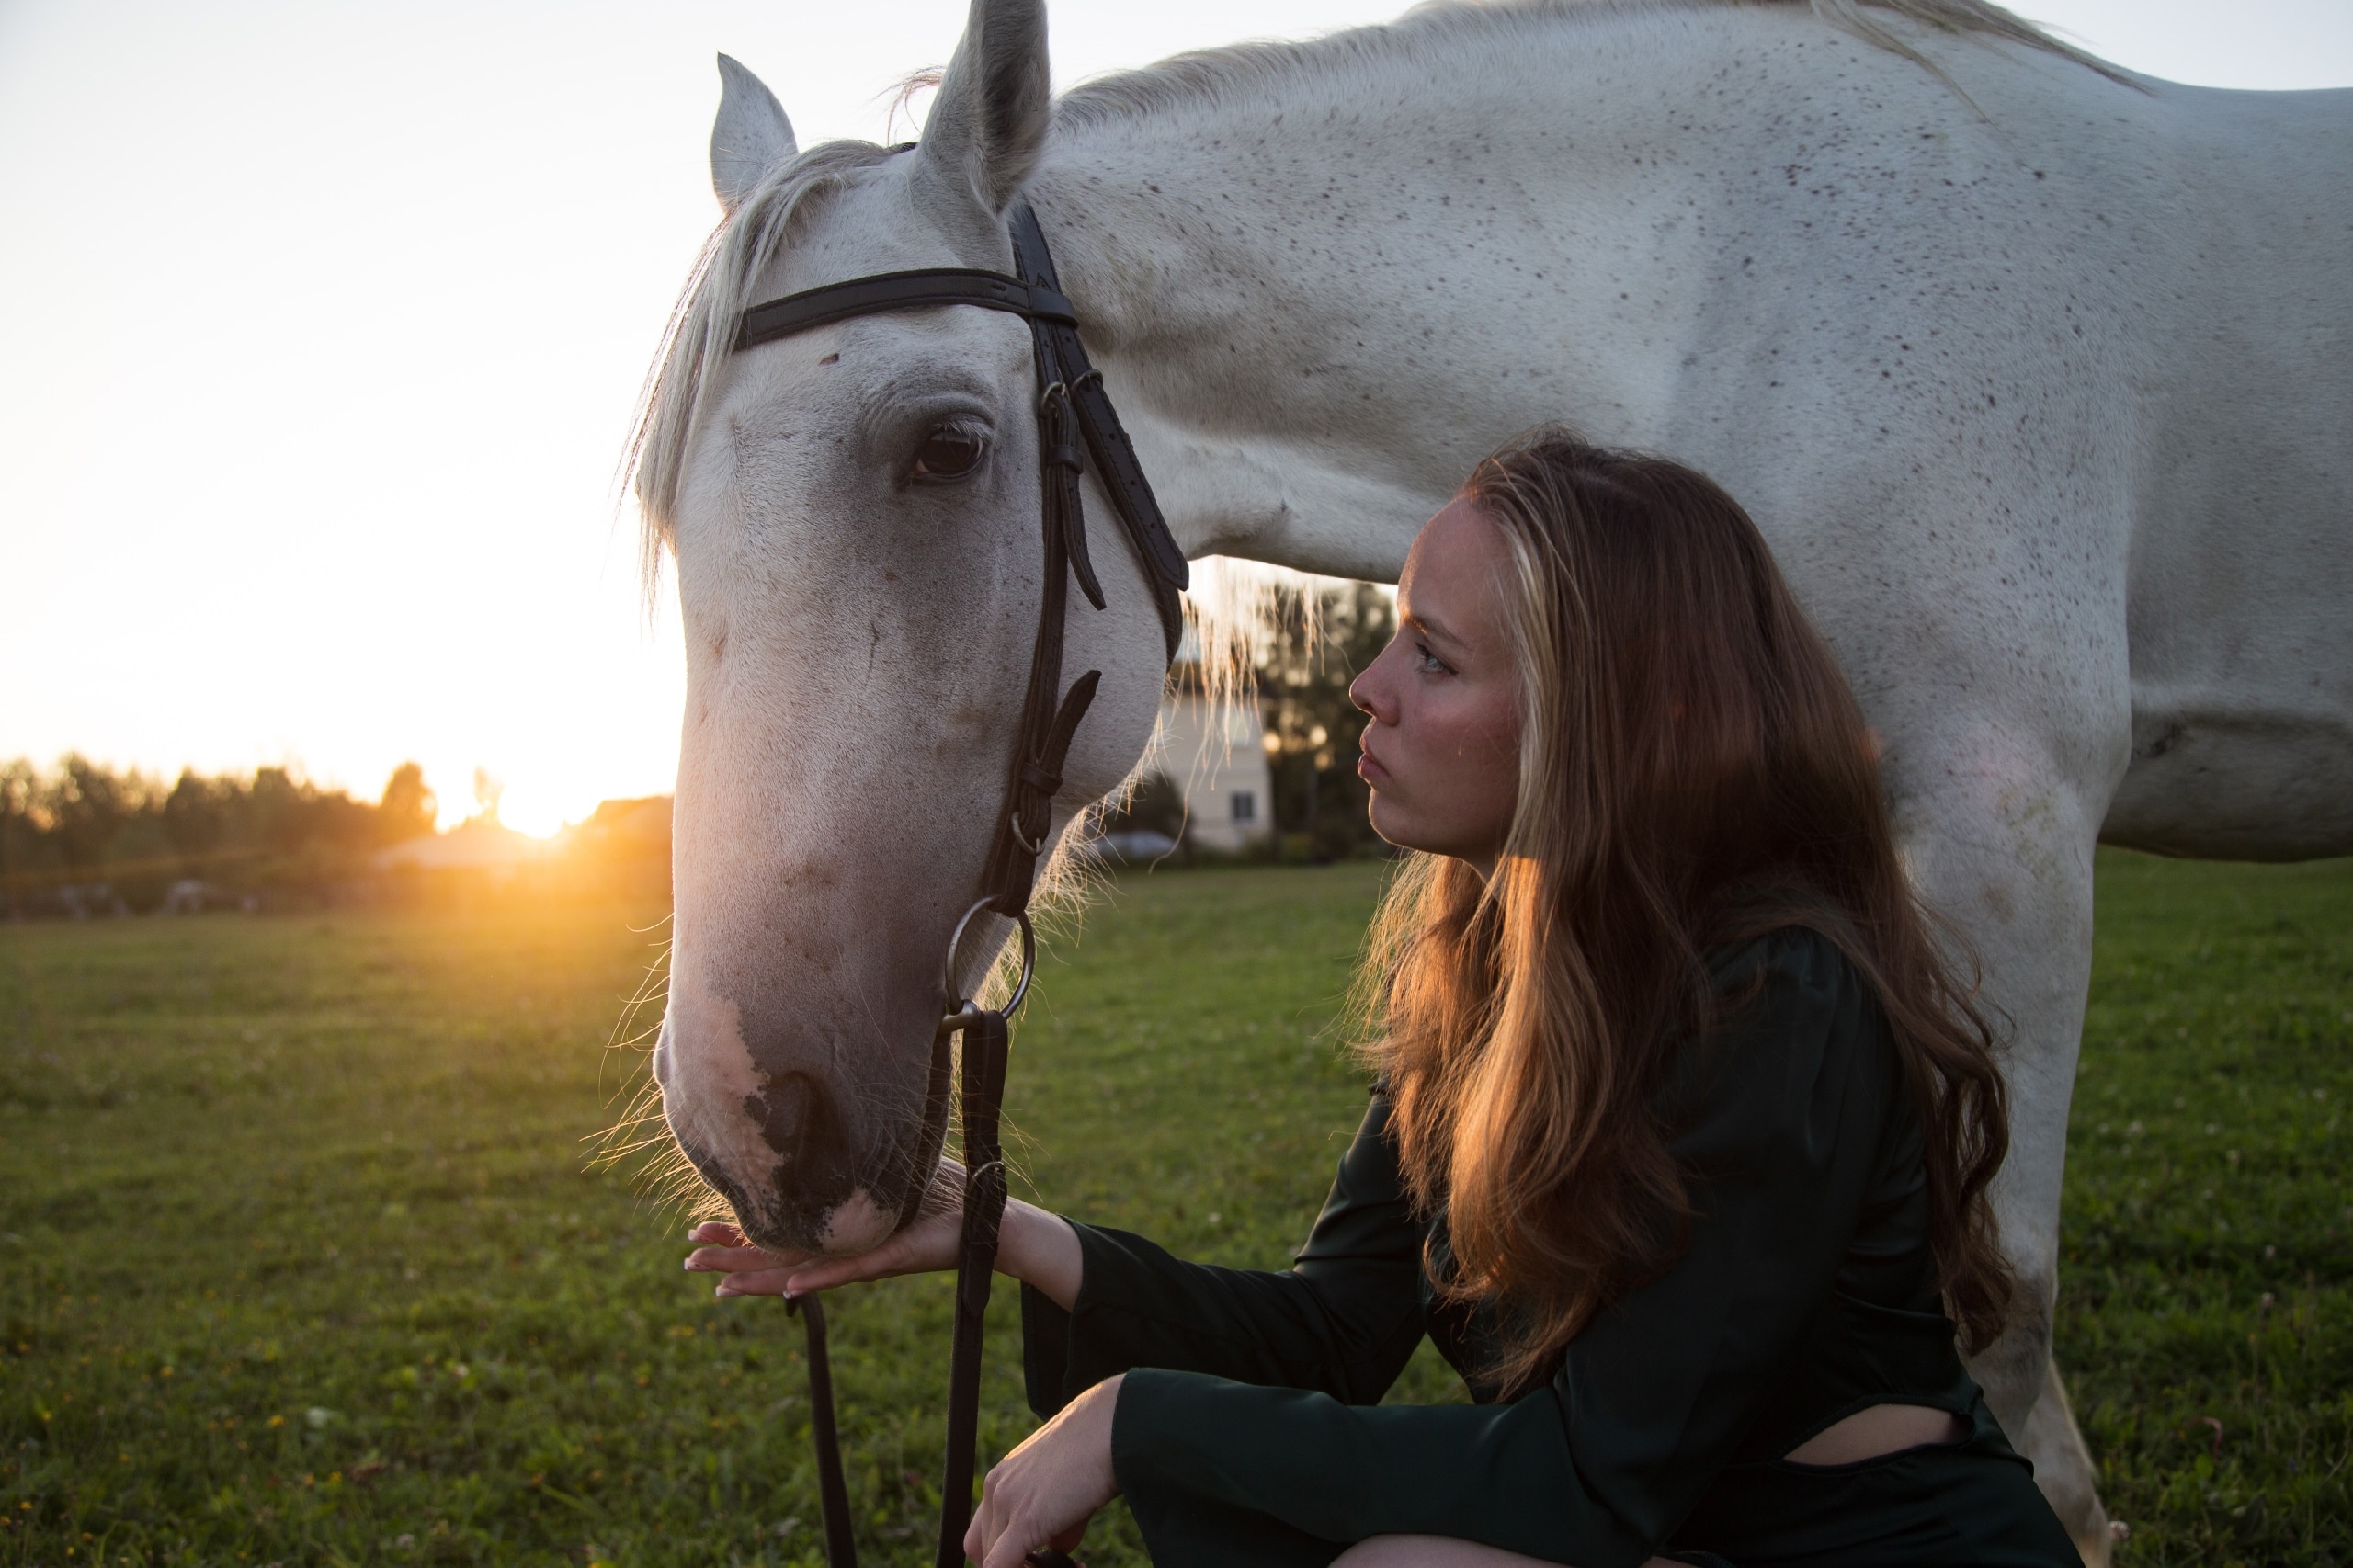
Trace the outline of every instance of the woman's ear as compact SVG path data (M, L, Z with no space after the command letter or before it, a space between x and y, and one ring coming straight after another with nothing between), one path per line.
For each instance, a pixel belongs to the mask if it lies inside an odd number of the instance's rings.
M951 193L968 194L994 218L1006 210L1035 165L1051 119L1051 74L1043 0L972 0L966 31L948 68L927 119L918 153L923 170Z

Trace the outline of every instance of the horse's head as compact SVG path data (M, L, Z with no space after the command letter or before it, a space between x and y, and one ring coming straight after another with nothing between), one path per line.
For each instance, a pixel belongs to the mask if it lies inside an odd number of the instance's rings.
M712 145L713 179L727 217L677 322L642 433L637 487L658 537L675 554L688 659L687 706L676 800L675 921L667 1007L654 1065L678 1145L763 1245L841 1252L868 1249L891 1232L936 1159L939 1129L925 1114L945 945L978 888L1005 793L1043 588L1036 398L1029 331L1017 316L957 306L860 317L731 353L736 317L746 304L848 278L925 267L1012 268L1004 214L1038 158L1050 118L1042 6L977 0L918 148L836 143L801 153L768 90L730 60ZM1120 780L1148 742L1163 679L1163 633L1142 571L1090 481L1087 509L1107 611L1073 594L1063 680L1099 668L1103 683L1063 768L1054 829Z

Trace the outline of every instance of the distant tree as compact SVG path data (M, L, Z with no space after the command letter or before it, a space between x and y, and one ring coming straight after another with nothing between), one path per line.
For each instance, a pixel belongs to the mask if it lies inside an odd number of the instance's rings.
M1366 820L1367 790L1354 770L1364 718L1347 697L1349 683L1389 642L1396 631L1393 599L1370 582L1279 593L1272 629L1263 647L1256 676L1267 736L1275 821L1279 832L1309 834L1319 856L1342 856L1376 841Z
M247 797L245 846L280 857L299 854L311 838L313 788L282 767L264 767L256 771Z
M38 772L28 759L18 758L0 764L0 906L11 919L22 916L22 903L18 880L31 865L42 836L36 816L41 782Z
M185 767L161 807L165 835L177 856L186 863L183 869L193 875L199 864L220 850L228 837L243 792L232 778L208 779Z
M433 791L426 785L421 766L413 760L397 766L386 782L378 808L378 836L384 844L395 844L431 835L435 831L438 803Z
M313 788L307 802L307 843L313 847L334 851L346 855L364 855L381 845L381 821L378 806L353 799L344 790L323 790Z
M0 819L11 824L21 822L29 824L40 783L39 772L28 759L20 757L0 764Z
M101 867L107 847L139 805L135 777L119 778L103 767L75 754L69 754L48 781L40 802L67 867L77 873L94 873Z
M282 861L309 859L304 876L330 875L329 864L316 860L322 855L330 862L345 861L381 844L381 822L379 807L352 800L345 790L325 790L283 767L262 767L256 772L248 799L248 846Z

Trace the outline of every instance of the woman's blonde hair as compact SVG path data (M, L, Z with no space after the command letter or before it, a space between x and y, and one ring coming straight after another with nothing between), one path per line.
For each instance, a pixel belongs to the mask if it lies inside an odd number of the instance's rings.
M1972 1348L1997 1335L2013 1286L1984 1193L2007 1147L2006 1104L1989 1027L1943 955L1903 871L1878 775L1875 743L1835 661L1797 605L1752 521L1720 486L1680 464L1595 448L1564 430L1547 427L1482 461L1462 493L1506 540L1510 563L1499 596L1523 687L1517 812L1490 880L1457 859L1412 857L1385 899L1366 974L1378 1037L1368 1052L1389 1086L1405 1183L1421 1211L1445 1216L1449 1246L1429 1263L1442 1298L1500 1306L1506 1348L1493 1376L1508 1387L1542 1375L1593 1312L1672 1265L1691 1214L1686 1186L1651 1099L1668 1053L1719 1020L1702 952L1784 926L1809 926L1836 944L1878 995L1906 1070L1926 1146L1932 1244L1949 1311Z

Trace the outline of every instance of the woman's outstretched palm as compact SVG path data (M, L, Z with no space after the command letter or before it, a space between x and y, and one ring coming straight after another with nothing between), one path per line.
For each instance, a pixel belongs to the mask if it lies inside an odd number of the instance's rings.
M722 1298L755 1295L797 1295L859 1281L954 1268L961 1232L964 1168L955 1161L942 1159L915 1220L870 1251L854 1256L773 1252L752 1245L735 1224L710 1221L694 1227L688 1238L698 1244L683 1262L686 1270L722 1273L715 1293Z

